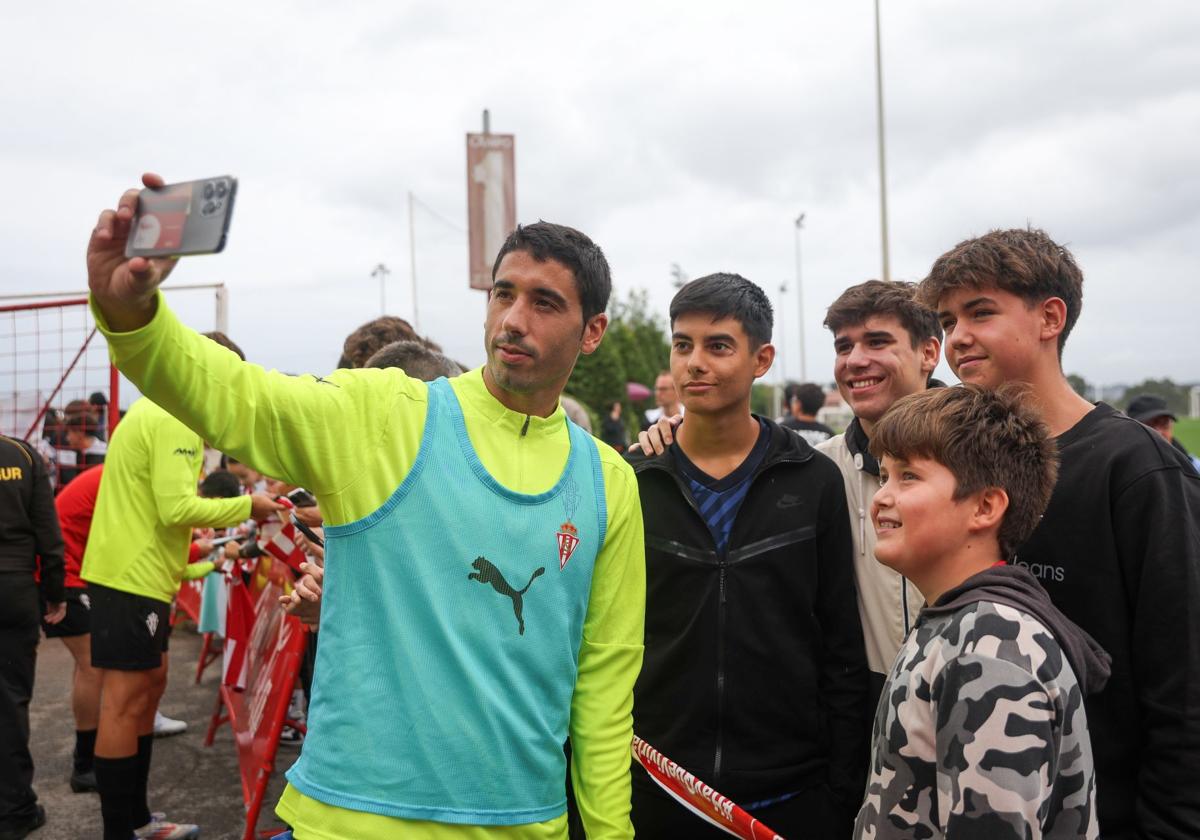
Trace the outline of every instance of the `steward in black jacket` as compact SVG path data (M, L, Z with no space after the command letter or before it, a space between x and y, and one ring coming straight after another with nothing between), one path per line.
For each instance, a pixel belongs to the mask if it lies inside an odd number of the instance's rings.
M842 476L836 466L801 438L767 420L768 447L735 518L726 550L720 553L680 471L678 443L659 456L634 455L630 459L638 479L645 526L647 581L645 658L634 696L634 731L655 748L744 807L802 795L828 808L831 793L835 812L828 818L848 835L850 821L863 796L866 762L868 675L854 584L851 537ZM640 768L634 767L634 824L639 825L639 801L648 802L654 784Z

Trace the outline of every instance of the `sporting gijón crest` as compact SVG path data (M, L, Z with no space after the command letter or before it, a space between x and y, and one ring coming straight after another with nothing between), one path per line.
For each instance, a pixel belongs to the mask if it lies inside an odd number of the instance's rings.
M579 502L579 495L574 480L569 480L562 493L566 519L560 526L556 534L559 564L561 572L580 543L578 528L573 524L572 519Z

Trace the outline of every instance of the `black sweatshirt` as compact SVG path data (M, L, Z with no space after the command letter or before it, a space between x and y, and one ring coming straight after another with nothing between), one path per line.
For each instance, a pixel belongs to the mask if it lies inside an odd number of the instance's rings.
M0 435L0 573L24 573L33 576L39 554L41 558L41 590L44 598L49 604L63 601L64 561L64 547L48 475L40 455L26 443Z
M866 767L868 674L855 593L851 539L843 480L837 466L796 435L769 421L767 450L735 518L725 552L718 552L708 526L694 507L672 445L662 456L631 458L638 481L646 533L647 586L645 659L634 697L634 732L690 771L741 805L826 784L849 818L861 801Z
M1086 699L1097 777L1097 806L1103 838L1200 838L1200 476L1154 431L1101 403L1058 439L1061 463L1058 481L1042 522L1014 560L1037 576L1058 608L1098 642L1112 656L1112 675L1105 690Z

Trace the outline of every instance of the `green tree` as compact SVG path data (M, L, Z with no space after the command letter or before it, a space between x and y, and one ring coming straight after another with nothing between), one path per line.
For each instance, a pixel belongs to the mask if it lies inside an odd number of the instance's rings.
M1067 375L1066 378L1073 390L1080 396L1090 400L1091 399L1093 390L1091 384L1081 375L1072 373Z
M758 382L752 386L751 397L751 411L760 416L774 420L774 410L777 385Z
M610 322L605 336L596 352L589 356L581 356L565 390L582 402L598 417L606 415L613 401L620 400L623 404L623 416L631 431L637 431L638 407L645 407L645 403L634 404L628 399L626 382L638 382L652 388L657 373L668 365L670 348L664 321L649 310L648 295L644 290L633 290L622 300L614 300L610 306Z
M583 403L598 417L607 414L606 407L616 400L627 402L625 364L621 341L612 341L613 336L607 333L596 352L590 355L581 355L564 391Z

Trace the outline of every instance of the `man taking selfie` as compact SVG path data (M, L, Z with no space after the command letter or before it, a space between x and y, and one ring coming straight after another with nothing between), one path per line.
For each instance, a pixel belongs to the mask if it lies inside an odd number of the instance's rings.
M567 421L558 400L579 355L596 350L606 330L610 275L602 250L576 229L542 222L512 232L498 254L485 318L486 365L456 378L427 384L394 369L340 370L324 378L286 376L245 363L179 324L156 291L171 263L123 257L138 192L130 191L101 215L87 252L93 306L118 365L141 390L232 456L315 493L326 521L325 591L307 740L277 810L303 837L556 838L566 837L564 742L571 736L574 790L589 837L630 838L629 789L632 689L642 658L645 572L641 518L633 472L618 456ZM398 726L379 726L381 711Z

